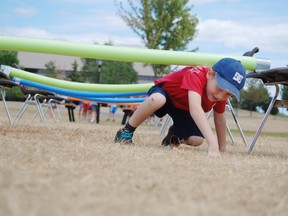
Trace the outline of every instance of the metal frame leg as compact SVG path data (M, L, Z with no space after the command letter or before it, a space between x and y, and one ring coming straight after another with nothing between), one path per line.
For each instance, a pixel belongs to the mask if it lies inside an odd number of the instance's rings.
M274 96L271 101L267 110L256 133L254 136L252 141L248 148L248 153L251 153L260 134L270 113L272 109L273 108L279 94L280 90L279 85L275 85L276 91Z
M67 107L68 111L69 121L71 122L75 122L74 112L74 108L71 106L69 106Z
M56 108L59 120L60 120L61 123L62 121L62 117L59 109L57 103L57 101L53 100L53 102Z
M53 105L54 105L56 110L57 110L58 117L60 122L62 122L62 118L58 107L57 104L57 100L51 99L47 100L49 101L47 102L46 98L41 104L40 102L41 106L41 107L44 117L47 115L48 111L50 111L53 119L55 123L56 121L56 117L54 112ZM43 110L44 106L48 108L46 110L44 113ZM37 112L33 119L34 120L38 114L38 112ZM45 120L46 122L46 119Z
M42 110L42 106L39 100L39 97L42 95L36 94L35 94L34 98L37 109L40 116L41 122L42 123L46 123L46 120L44 114Z
M5 97L6 97L6 91L5 90L1 90L2 99L7 115L10 123L12 126L13 122L7 105Z
M242 138L244 143L245 143L246 147L248 148L248 143L241 127L237 117L234 110L232 105L229 99L228 98L228 103L229 109L237 126Z
M48 104L48 108L44 113L43 110L45 104L46 106L46 101L47 101L45 98L41 104L39 100L39 102L41 110L44 116L45 116L47 112L49 110L49 106ZM39 111L38 111L37 111L34 116L32 120L33 122L38 115L39 113L40 121L41 122L43 122L40 114ZM34 101L31 101L31 104L33 104L37 106L36 102L36 100L34 104ZM38 110L38 106L37 109Z
M226 124L226 128L227 130L232 143L233 146L236 142L234 137L228 124L227 122ZM207 115L207 119L209 119L211 116L213 112L213 109L209 111ZM232 107L231 103L229 106L227 103L226 108L227 106L230 111L231 111L230 105Z
M226 122L226 128L227 130L232 143L233 146L236 142L232 133L228 124Z
M167 114L163 123L160 129L160 134L164 134L170 121L172 121L172 118Z
M45 117L48 112L49 110L51 113L52 117L55 123L56 121L56 119L53 108L53 104L55 104L53 99L49 99L48 102L46 100L45 103L42 103L41 108L46 105L47 105L47 109L46 110L43 114L44 114Z
M23 115L29 104L32 96L30 94L28 95L27 96L27 97L25 101L21 107L16 115L15 120L14 118L14 123L18 122Z
M29 104L30 105L36 105L37 111L36 115L33 119L37 116L38 112L39 114L41 123L45 123L46 122L45 117L42 110L41 106L41 102L40 104L39 99L40 95L38 94L37 94L33 96L30 94L29 94L26 99L25 101L19 110L15 118L14 123L18 122L23 115L26 110Z
M157 128L159 125L161 121L161 118L158 118L155 124L155 128Z

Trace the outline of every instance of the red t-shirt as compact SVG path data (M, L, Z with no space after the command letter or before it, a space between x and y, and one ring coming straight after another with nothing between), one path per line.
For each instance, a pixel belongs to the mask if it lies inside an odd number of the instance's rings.
M154 81L155 85L162 84L163 89L165 89L169 96L174 106L180 109L184 110L189 111L188 94L188 90L193 91L198 93L201 97L202 103L202 107L204 112L208 112L213 108L215 112L220 113L224 113L226 105L226 101L210 102L207 97L206 88L207 79L206 75L210 68L202 66L198 66L196 67L186 67L178 71L172 73L164 77Z

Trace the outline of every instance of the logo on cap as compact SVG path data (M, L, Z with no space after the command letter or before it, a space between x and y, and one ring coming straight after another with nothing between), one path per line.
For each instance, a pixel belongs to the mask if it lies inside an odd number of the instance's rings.
M241 84L241 82L243 79L244 78L240 73L236 72L234 75L233 80L234 80L239 84Z

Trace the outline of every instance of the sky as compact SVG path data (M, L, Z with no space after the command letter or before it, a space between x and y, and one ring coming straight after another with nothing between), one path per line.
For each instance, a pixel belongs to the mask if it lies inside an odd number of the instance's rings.
M256 46L260 48L260 52L254 56L271 60L271 68L288 66L288 15L287 11L288 5L288 0L190 0L189 4L194 6L191 12L199 19L199 23L197 27L197 34L193 41L188 45L187 51L199 47L198 53L203 53L235 55L241 55L246 51L250 50ZM143 47L141 40L121 19L117 14L117 8L113 0L41 0L37 1L33 0L1 0L0 27L0 35L5 36L12 36L70 41L74 42L103 44L111 40L115 45L124 46L136 46Z

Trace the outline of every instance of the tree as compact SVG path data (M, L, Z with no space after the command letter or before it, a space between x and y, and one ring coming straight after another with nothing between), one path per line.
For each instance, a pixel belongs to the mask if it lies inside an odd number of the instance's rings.
M282 99L284 100L288 100L288 86L287 85L283 85L282 90ZM285 66L288 67L288 65ZM288 111L288 108L287 109Z
M101 79L101 83L112 84L133 84L137 83L138 78L138 74L137 73L134 69L132 63L125 62L109 61L104 61L102 66Z
M129 0L127 1L129 9L125 8L122 2L118 3L118 14L127 24L142 40L145 46L150 49L173 50L181 51L186 49L189 42L194 38L196 31L196 27L198 23L198 19L191 12L193 6L188 6L189 0L136 0ZM152 65L155 77L158 77L168 73L170 71L170 67L166 65Z
M267 111L270 104L272 98L270 96L269 99L263 102L261 106L262 110L265 112ZM276 115L280 112L279 111L278 107L272 107L270 114L275 115Z
M4 65L12 66L14 63L19 64L19 61L17 57L17 52L15 51L1 51L0 49L0 63Z
M1 65L5 65L12 66L14 63L19 64L19 61L17 57L17 52L13 51L1 51L0 49L0 63ZM23 99L23 95L20 89L21 88L13 88L7 91L6 92L6 100L13 101L22 101Z
M288 100L288 86L286 85L285 84L282 88L282 99L284 100Z
M256 79L249 79L249 81L247 80L246 82L248 86L247 90L242 90L241 93L241 98L240 107L243 109L250 110L250 115L252 115L252 111L256 111L256 108L259 107L263 109L264 111L265 105L269 99L269 94L267 90L261 82L260 84L260 81Z
M81 72L82 80L87 81L93 83L99 83L99 77L100 79L100 83L107 84L132 84L137 83L138 78L138 74L137 73L134 69L132 63L116 61L103 61L101 68L101 76L99 76L99 66L96 59L88 59L84 58L83 60L82 58L83 64L83 66ZM113 46L113 43L114 42L110 41L105 43L105 45Z
M134 69L132 63L115 61L103 61L103 63L101 67L101 76L100 83L107 84L132 84L137 83L138 75L136 71ZM82 59L84 62L81 72L82 80L92 83L99 83L98 80L98 76L99 74L97 61L94 59Z
M287 85L283 85L282 92L282 99L284 100L288 100L288 86ZM288 67L288 65L285 66Z
M76 60L74 60L74 62L72 64L72 71L70 71L70 72L67 76L67 77L70 81L77 82L83 82L83 80L81 76L80 72L78 72L78 64Z
M82 57L83 66L81 70L81 79L85 82L95 83L99 83L98 76L98 65L96 60L95 59L83 58Z
M284 100L288 100L288 86L287 85L283 85L282 90L282 99ZM288 111L288 108L286 108L287 109Z
M54 62L50 60L49 62L45 64L45 69L46 67L45 71L45 75L49 77L56 78L57 78L57 74L58 72L57 70Z

